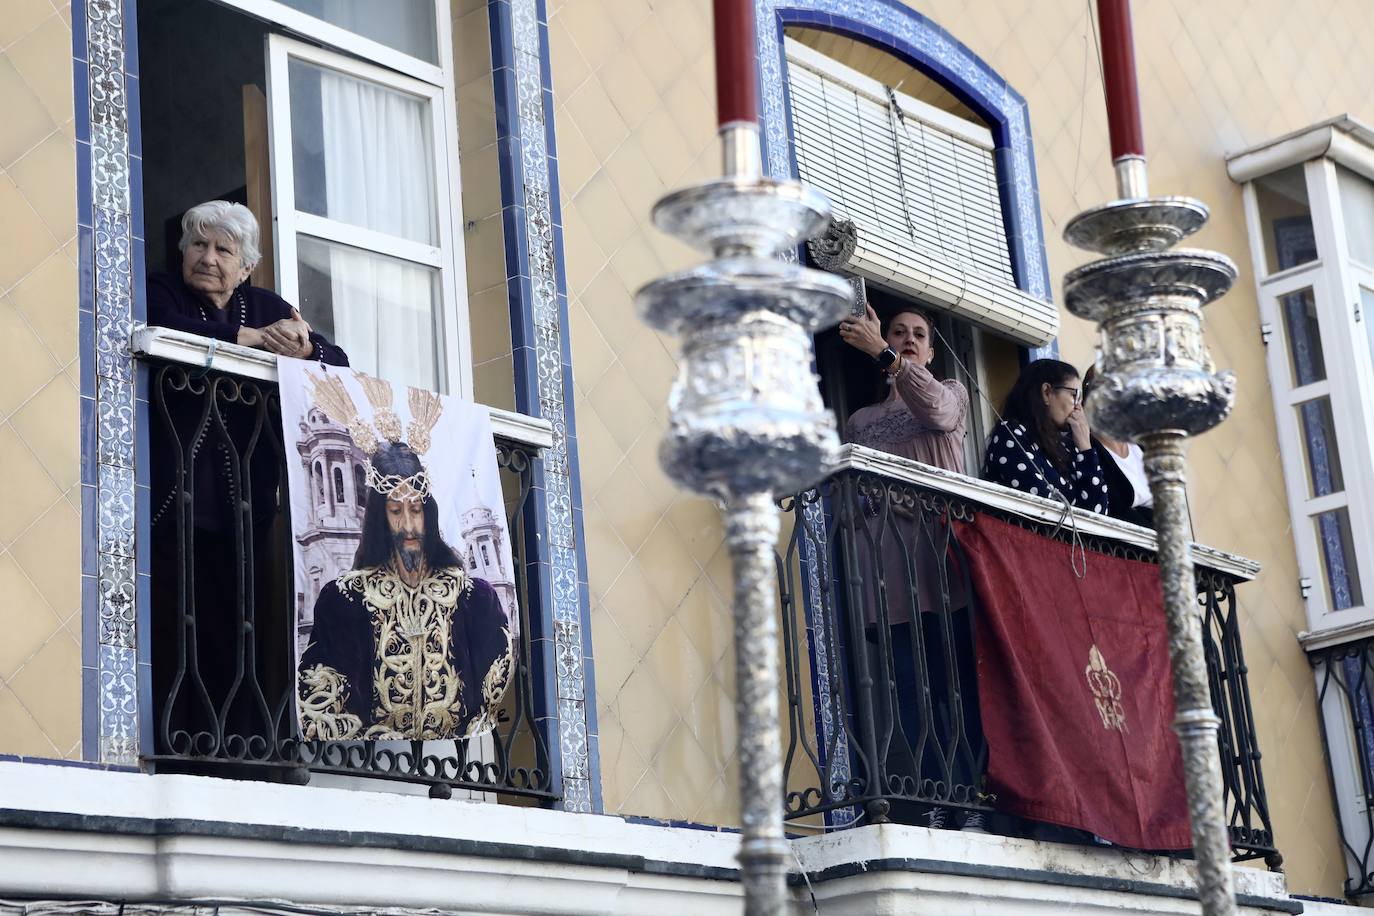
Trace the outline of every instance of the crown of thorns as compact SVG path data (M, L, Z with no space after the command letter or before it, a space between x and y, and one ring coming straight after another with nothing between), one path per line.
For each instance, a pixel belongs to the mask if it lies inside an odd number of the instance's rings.
M393 390L389 382L362 374L356 376L372 408L374 420L370 423L362 418L341 377L337 374L311 375L312 400L331 420L346 427L355 444L367 454L365 477L367 486L386 498L406 502L421 502L431 494L430 480L424 467L409 476L379 473L371 461L384 441L396 446L402 442L402 423L393 409ZM407 397L411 420L405 430L405 444L418 456L427 452L431 444L431 432L442 412L442 403L438 394L409 386Z

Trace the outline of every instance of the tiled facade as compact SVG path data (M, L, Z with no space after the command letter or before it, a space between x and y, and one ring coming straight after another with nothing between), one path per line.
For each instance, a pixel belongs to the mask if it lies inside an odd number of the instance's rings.
M560 767L573 807L596 807L597 756L604 811L727 826L737 821L728 563L714 506L675 490L656 464L676 346L637 320L630 295L643 282L699 257L649 226L648 209L663 192L716 173L709 4L702 0L567 0L544 8L533 0L453 0L452 9L467 281L475 395L486 404L540 413L553 421L561 439L539 497L569 535L546 546L553 632L544 635L559 687L548 702L563 709ZM1214 212L1197 245L1225 252L1242 264L1239 287L1207 311L1208 340L1217 364L1237 372L1241 389L1233 418L1190 448L1196 539L1260 560L1265 572L1238 592L1269 801L1293 891L1337 896L1344 876L1309 668L1295 638L1303 620L1239 189L1226 176L1223 154L1344 111L1367 118L1374 63L1357 42L1374 24L1374 8L1359 0L1298 4L1155 0L1135 4L1136 39L1153 189L1202 198ZM7 0L0 34L0 415L0 610L7 632L0 654L0 754L82 757L81 362L90 361L92 405L131 399L131 383L78 347L78 118L87 119L73 94L71 6L58 0ZM1068 1L926 0L910 5L988 64L1028 105L1050 292L1057 299L1062 274L1087 258L1058 239L1067 218L1113 196L1099 74L1086 4ZM807 41L879 77L902 68L867 47L810 33ZM89 583L120 581L117 569L134 567L127 549L88 536ZM95 451L87 481L135 491L124 453ZM1066 315L1059 343L1064 358L1083 366L1091 360L1093 328ZM99 242L101 211L131 220L130 201L87 198L91 246ZM542 94L538 48L546 33L552 97ZM594 694L582 666L588 622L597 675ZM116 629L99 631L99 641L132 657ZM88 666L103 671L106 656L87 645ZM958 102L932 89L926 100L957 110ZM102 266L87 253L89 288ZM133 670L111 654L111 671Z
M0 663L0 752L44 757L81 757L81 653L79 401L79 362L77 308L76 135L72 86L70 5L59 0L13 0L0 17L0 106L6 124L0 134L0 450L0 610L6 632Z

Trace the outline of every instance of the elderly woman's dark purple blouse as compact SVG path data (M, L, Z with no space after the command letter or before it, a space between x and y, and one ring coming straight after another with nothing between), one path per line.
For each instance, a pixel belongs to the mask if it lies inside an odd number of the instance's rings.
M271 445L281 439L278 416L259 416L258 408L221 395L213 401L239 459L238 471L215 417L204 412L208 401L203 393L176 390L153 383L153 470L154 528L171 522L174 515L175 464L185 462L189 448L193 474L184 484L194 495L193 523L197 529L228 535L234 530L240 500L240 480L250 479L251 522L256 529L267 524L277 512L280 456ZM240 327L262 328L293 316L290 304L271 291L243 284L235 290L224 310L210 308L175 275L160 272L147 278L148 323L234 343ZM310 360L348 367L347 353L316 332L309 334L314 347ZM201 384L223 385L227 395L233 377L211 377ZM251 442L253 451L249 462L241 461ZM263 423L277 424L276 430L261 429ZM172 422L170 431L162 413Z
M168 273L157 273L149 276L147 287L148 324L193 333L235 344L240 327L262 328L281 320L294 318L291 306L274 292L244 283L235 290L225 308L217 310L207 306L180 278ZM342 349L328 341L322 334L312 331L309 336L315 348L309 359L339 366L349 366L348 358Z

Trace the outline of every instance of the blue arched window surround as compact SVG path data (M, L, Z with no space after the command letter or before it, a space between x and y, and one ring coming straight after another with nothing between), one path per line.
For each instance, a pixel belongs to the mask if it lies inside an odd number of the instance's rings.
M893 0L755 0L759 61L760 99L765 171L772 177L796 177L796 168L791 138L783 35L785 26L801 26L838 33L886 51L933 78L986 121L996 142L995 157L1012 264L1017 283L1025 291L1048 300L1050 292L1027 105L1021 95L980 58L929 19ZM1030 358L1057 355L1057 343L1053 341L1028 353Z

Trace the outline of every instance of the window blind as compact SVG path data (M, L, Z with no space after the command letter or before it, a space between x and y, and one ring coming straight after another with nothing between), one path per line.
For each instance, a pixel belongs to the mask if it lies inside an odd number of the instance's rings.
M896 92L790 39L787 43L792 128L799 176L830 198L837 227L854 237L832 242L829 251L838 255L821 266L854 273L1028 345L1044 345L1058 333L1058 309L1016 287L1005 233L990 131Z

